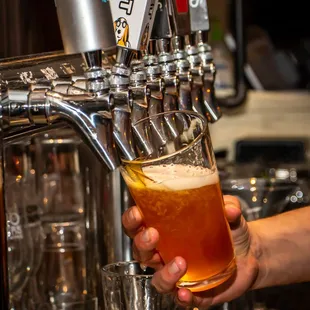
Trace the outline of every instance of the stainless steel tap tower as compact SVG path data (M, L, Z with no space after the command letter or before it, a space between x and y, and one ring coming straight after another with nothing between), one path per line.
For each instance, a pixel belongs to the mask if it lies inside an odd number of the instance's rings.
M226 102L216 100L214 92L214 82L216 71L212 56L212 51L206 39L209 28L207 5L205 1L198 1L199 5L193 8L186 0L132 0L107 2L99 0L55 0L65 53L70 56L60 54L39 55L35 57L3 61L0 65L1 109L1 153L4 143L23 136L69 125L74 128L105 168L102 179L109 189L111 206L109 219L113 228L113 241L106 244L108 260L123 260L130 259L130 242L122 236L120 218L123 204L128 204L129 195L121 180L118 170L120 155L130 160L136 157L136 150L132 137L131 123L146 116L169 110L194 110L202 114L211 122L217 121L221 116L221 108L237 106L244 101L245 90L242 69L244 63L242 26L237 26L236 41L239 50L236 68L238 80L237 96ZM5 207L0 206L0 229L1 239L0 258L1 262L0 281L0 308L4 310L8 309L9 288L7 278L6 216ZM242 20L242 0L236 0L236 16ZM141 141L144 151L148 153L147 137L142 134ZM96 234L96 242L100 243L104 237L99 230ZM159 126L158 133L163 144L165 144L165 137ZM2 165L2 173L4 165L2 153L1 155Z

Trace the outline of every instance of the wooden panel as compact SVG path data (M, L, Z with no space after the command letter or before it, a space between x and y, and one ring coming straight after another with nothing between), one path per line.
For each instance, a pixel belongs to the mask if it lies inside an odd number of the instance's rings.
M258 92L250 91L247 101L243 109L236 114L232 115L224 115L219 122L210 126L213 144L215 150L228 148L230 154L229 158L232 160L234 157L234 145L235 141L243 138L256 137L306 137L310 139L310 93L282 92Z

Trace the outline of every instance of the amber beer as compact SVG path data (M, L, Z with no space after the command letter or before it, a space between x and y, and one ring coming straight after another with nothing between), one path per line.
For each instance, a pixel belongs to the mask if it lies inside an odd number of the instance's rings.
M157 229L160 235L158 250L163 260L167 263L177 256L183 257L189 263L187 272L178 285L183 286L193 291L202 291L219 285L231 276L235 268L234 252L228 224L225 217L221 190L217 171L212 171L206 168L183 165L171 165L148 166L144 168L130 165L123 169L123 175L131 193L137 205L143 214L144 222L147 227L153 227Z

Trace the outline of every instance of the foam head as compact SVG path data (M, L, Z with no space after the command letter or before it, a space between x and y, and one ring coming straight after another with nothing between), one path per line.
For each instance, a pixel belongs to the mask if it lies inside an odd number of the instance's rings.
M171 190L173 191L188 190L197 188L218 183L219 179L217 171L211 170L207 168L191 166L187 165L175 164L169 165L156 165L144 167L142 170L144 175L149 179L153 180L154 182L146 180L146 187L151 188Z

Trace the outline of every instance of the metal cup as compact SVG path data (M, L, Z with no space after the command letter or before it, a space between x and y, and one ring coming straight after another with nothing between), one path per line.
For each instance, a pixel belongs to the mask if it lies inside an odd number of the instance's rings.
M102 276L104 301L105 309L110 310L167 310L182 309L175 305L173 296L159 294L152 285L151 282L154 271L150 268L142 269L140 263L133 261L131 262L122 262L106 265L102 270Z

